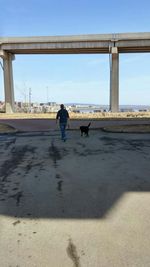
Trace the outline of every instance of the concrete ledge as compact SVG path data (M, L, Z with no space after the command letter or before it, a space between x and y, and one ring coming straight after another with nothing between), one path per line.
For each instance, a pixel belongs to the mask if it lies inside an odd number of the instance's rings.
M150 133L150 125L140 125L136 124L138 125L121 125L111 126L103 127L102 130L106 132L124 133Z
M0 123L0 134L3 133L11 133L18 132L16 131L18 130L13 127L9 125Z

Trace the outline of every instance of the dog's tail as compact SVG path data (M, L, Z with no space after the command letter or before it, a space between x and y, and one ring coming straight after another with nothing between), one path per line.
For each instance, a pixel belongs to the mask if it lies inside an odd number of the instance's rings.
M87 127L89 128L91 124L91 122L90 122Z

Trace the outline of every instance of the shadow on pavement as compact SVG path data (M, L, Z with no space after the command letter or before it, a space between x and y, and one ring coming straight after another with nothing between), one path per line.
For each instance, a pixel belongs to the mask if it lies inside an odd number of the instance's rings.
M66 218L87 219L104 218L112 207L125 192L146 192L150 190L150 152L150 137L143 138L141 135L127 135L102 133L97 131L89 138L80 138L74 131L67 143L60 142L58 135L30 134L20 134L0 136L0 151L1 155L0 168L0 213L7 216L34 218Z

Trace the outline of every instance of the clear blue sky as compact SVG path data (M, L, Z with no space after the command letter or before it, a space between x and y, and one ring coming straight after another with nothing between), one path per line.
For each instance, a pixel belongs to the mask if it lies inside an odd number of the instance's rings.
M63 35L90 34L134 32L150 32L150 0L139 1L131 0L110 0L106 1L96 0L44 0L40 1L36 0L28 0L24 1L16 0L0 0L1 11L0 20L0 36L40 36ZM32 90L32 101L44 102L49 101L54 101L60 103L75 102L103 104L109 104L109 59L107 55L25 55L19 55L13 63L15 95L15 99L24 101L28 93L30 87ZM150 105L150 53L144 54L120 54L120 104L143 104ZM0 99L4 99L3 79L2 70L0 67Z

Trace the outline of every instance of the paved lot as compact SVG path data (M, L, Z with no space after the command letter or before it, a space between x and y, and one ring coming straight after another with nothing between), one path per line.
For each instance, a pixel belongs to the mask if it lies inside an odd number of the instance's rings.
M150 266L150 177L150 134L128 134L106 133L99 130L90 130L90 138L80 137L79 131L70 130L68 134L68 141L65 143L60 140L59 131L18 133L6 135L0 135L0 251L0 267L24 267L28 266L43 267L124 267L146 267Z
M0 119L0 123L5 123L19 130L20 131L44 131L55 130L59 127L56 126L56 120L52 119ZM84 120L70 120L70 129L79 129L79 126L82 125L88 125L89 122L91 122L91 124L90 128L97 129L101 128L101 127L117 125L129 125L146 124L150 125L150 119L133 119L125 120L121 119L101 120L97 120L88 119Z

